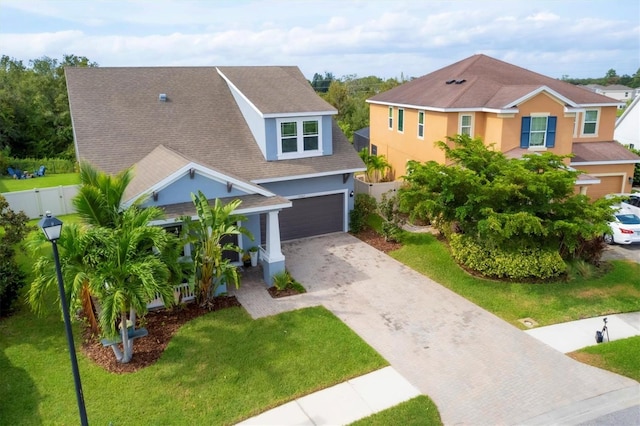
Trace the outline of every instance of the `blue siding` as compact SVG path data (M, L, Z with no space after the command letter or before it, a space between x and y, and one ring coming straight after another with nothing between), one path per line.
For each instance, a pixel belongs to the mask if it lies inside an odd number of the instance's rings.
M160 206L165 205L187 202L192 202L191 193L197 193L198 190L202 191L208 199L248 195L244 192L239 190L234 187L231 192L227 192L226 182L221 183L202 176L196 173L194 179L190 179L186 172L184 176L159 192L158 201L154 202L150 197L144 204L145 206L154 205Z
M342 174L332 175L312 178L265 183L260 185L272 192L285 197L294 197L302 195L312 194L326 192L333 192L342 190L346 190L349 195L354 187L353 176L350 176L346 183L343 183L343 178ZM354 197L348 197L348 210L353 210Z

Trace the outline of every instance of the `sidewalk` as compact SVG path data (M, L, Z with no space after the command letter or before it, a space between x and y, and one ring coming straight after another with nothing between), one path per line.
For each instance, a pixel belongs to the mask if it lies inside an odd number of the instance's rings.
M595 335L597 330L602 330L603 324L603 318L607 317L608 334L611 341L623 339L629 337L640 335L640 312L617 314L567 322L544 327L540 327L524 331L529 335L563 353L568 353L589 346L596 345Z
M379 370L303 397L270 410L240 423L238 425L342 425L350 423L396 405L419 395L419 391L391 367L386 367Z

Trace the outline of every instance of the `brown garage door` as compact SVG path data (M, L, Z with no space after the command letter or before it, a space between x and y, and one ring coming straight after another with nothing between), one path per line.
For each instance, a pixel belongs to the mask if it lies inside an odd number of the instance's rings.
M292 207L280 211L279 216L281 240L283 241L335 232L343 231L344 209L344 194L333 194L323 196L311 197L292 200ZM264 242L265 234L265 215L261 215L261 227L262 239Z

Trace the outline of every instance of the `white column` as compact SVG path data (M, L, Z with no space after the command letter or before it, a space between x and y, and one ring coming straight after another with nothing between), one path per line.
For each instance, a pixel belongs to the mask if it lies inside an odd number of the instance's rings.
M285 260L281 250L281 245L278 215L279 211L270 211L267 216L266 225L266 249L265 258L270 263L276 262Z

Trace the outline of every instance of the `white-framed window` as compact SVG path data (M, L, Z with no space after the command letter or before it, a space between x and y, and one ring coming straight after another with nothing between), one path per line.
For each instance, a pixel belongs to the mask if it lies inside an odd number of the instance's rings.
M388 126L389 130L393 130L393 107L389 107L388 110Z
M459 134L464 135L473 136L473 114L460 114L459 119Z
M544 113L540 113L529 116L522 117L520 148L526 149L531 148L535 149L538 148L553 148L555 145L555 137L557 121L557 117Z
M306 117L294 119L277 119L278 158L296 158L320 155L322 154L321 145L321 121L319 117Z
M419 139L424 139L424 123L425 115L424 111L418 111L418 120L417 131L417 135Z
M398 110L398 127L397 129L399 133L403 133L404 127L404 109L400 108Z
M548 117L531 117L531 126L529 136L529 147L544 147L546 139Z
M599 109L588 109L590 110L585 110L584 115L582 131L582 135L597 135L598 129Z

